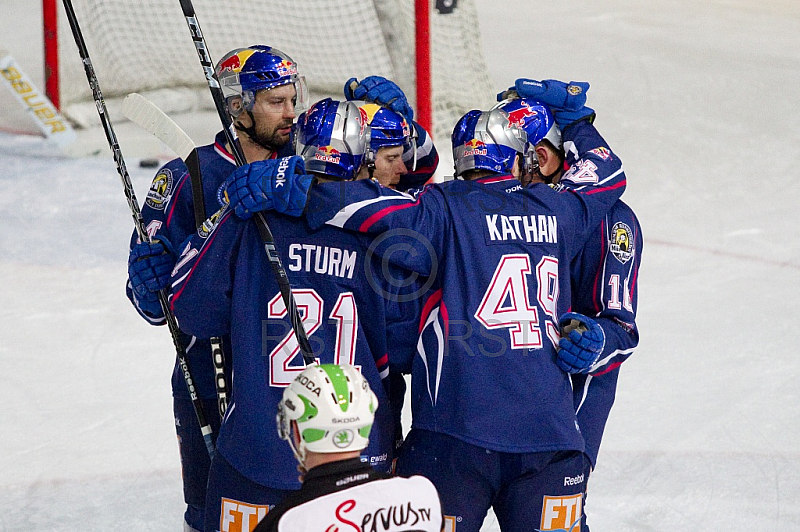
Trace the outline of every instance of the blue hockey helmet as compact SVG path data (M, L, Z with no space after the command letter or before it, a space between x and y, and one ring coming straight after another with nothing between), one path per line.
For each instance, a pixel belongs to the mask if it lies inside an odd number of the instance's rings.
M398 146L406 146L412 133L409 124L403 116L389 109L373 103L366 103L359 107L365 112L367 119L369 142L369 147L375 151L383 147Z
M452 135L453 154L456 178L465 172L472 170L485 170L497 173L511 173L516 155L524 155L527 140L526 132L510 121L508 113L501 109L494 109L489 111L471 110L457 122Z
M327 98L317 102L298 118L295 140L295 153L304 158L306 170L339 179L350 180L355 178L362 164L366 148L366 115L355 103L347 101L343 102Z
M526 131L528 144L534 146L543 140L549 141L556 149L561 150L563 145L561 132L555 122L554 116L549 107L536 100L524 98L503 100L495 107L505 110L509 115L510 121Z
M403 116L389 109L373 103L365 103L360 105L360 109L365 113L367 124L367 149L364 160L368 164L374 164L378 152L381 148L388 147L402 146L404 151L415 147L415 140L411 135L411 128ZM414 149L414 158L417 153Z
M308 91L305 78L298 73L297 65L289 56L278 49L263 45L254 45L249 47L234 49L224 56L218 63L215 70L228 106L228 110L232 116L237 117L243 110L252 111L258 91L293 84L297 93L295 107L299 112L307 107Z

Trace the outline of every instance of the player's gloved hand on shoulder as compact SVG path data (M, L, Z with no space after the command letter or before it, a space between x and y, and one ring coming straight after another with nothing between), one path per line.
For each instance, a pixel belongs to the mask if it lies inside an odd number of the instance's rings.
M595 117L595 111L591 108L586 106L586 94L590 87L589 83L572 81L568 83L556 80L545 80L541 81L525 78L520 78L515 81L515 86L497 96L509 93L513 91L521 97L535 99L548 106L553 112L556 123L562 129L581 120L587 120L592 123Z
M382 105L400 114L406 119L409 124L413 121L413 111L404 93L396 83L380 76L370 76L365 78L360 83L355 77L348 80L344 87L344 94L347 100L364 100Z
M593 319L581 314L573 312L568 312L561 316L559 323L561 330L557 360L558 366L567 373L586 373L597 360L602 352L605 344L605 335L601 326Z
M128 271L131 288L135 295L140 308L152 315L161 314L161 309L157 294L160 290L168 288L170 284L170 274L175 265L176 259L173 249L169 241L163 237L159 239L154 239L150 242L142 242L133 246L129 254Z
M254 162L239 167L226 179L225 184L231 206L238 217L248 219L258 212L271 209L294 216L299 216L303 213L309 187L314 177L306 174L303 159L298 156L280 158Z

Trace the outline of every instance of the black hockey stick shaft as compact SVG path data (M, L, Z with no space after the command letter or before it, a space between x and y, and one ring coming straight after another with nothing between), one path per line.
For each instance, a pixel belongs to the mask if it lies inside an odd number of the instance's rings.
M125 99L122 106L123 112L128 118L152 134L174 151L185 164L192 180L192 187L203 187L197 147L189 136L179 125L148 99L136 93L131 93ZM218 337L210 338L212 359L215 371L215 381L220 417L224 417L228 400L228 388L224 373L224 355L221 341ZM199 231L205 223L206 211L204 204L197 204L205 198L193 195L195 219ZM207 229L211 229L210 221Z
M224 96L214 70L213 64L191 0L179 0L193 40L226 137L238 166L243 165L247 162L237 138L232 119L227 111ZM291 287L287 275L277 251L274 237L262 213L258 212L254 218L275 278L278 285L303 357L306 365L315 364L315 359L295 301L291 291Z
M88 82L98 111L101 122L123 184L127 201L131 211L138 236L143 241L150 241L126 166L101 92L71 0L62 0L64 5L73 36L83 63ZM180 333L174 316L170 310L166 294L164 289L157 294L175 347L178 359L187 386L209 455L213 457L214 451L211 428L206 419L186 361L186 355L185 350L180 340Z

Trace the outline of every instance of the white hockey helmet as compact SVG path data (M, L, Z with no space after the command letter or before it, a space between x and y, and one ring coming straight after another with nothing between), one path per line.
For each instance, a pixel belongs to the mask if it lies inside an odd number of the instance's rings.
M305 460L307 451L322 453L332 453L362 450L367 447L378 401L376 396L371 390L367 381L355 367L347 365L323 364L308 367L284 390L283 397L278 406L277 423L279 436L289 442L295 456L302 465ZM292 434L292 421L296 422L300 436L300 443L296 447Z

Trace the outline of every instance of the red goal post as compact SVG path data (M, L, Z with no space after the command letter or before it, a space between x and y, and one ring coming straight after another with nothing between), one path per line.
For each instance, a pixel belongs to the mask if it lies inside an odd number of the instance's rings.
M440 140L448 139L456 120L468 110L491 106L494 92L481 48L475 0L459 0L452 14L439 14L428 0L193 0L214 61L233 48L255 44L269 44L294 57L308 82L313 98L342 97L342 87L347 78L380 75L393 79L403 88L415 108L418 120ZM109 100L135 92L144 93L169 114L213 107L178 0L139 0L133 3L116 0L73 0L104 96ZM95 123L96 113L60 0L43 0L45 55L45 88L51 99L73 123L81 127Z

